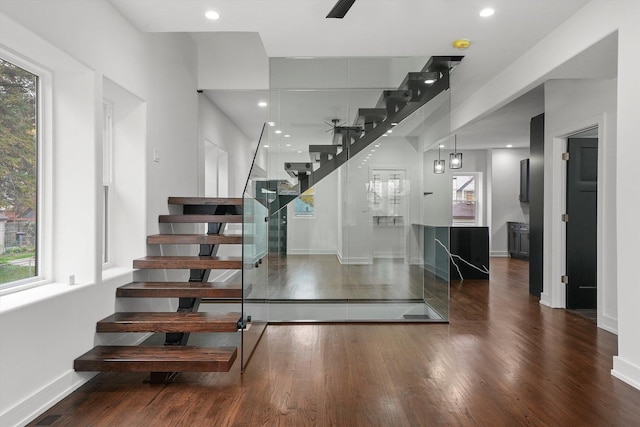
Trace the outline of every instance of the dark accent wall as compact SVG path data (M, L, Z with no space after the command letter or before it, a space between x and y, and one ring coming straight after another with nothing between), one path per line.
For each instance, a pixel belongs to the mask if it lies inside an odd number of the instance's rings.
M530 251L529 258L530 262L529 271L529 290L530 294L540 298L543 287L543 236L544 214L544 114L531 118L530 129L529 199L530 211Z

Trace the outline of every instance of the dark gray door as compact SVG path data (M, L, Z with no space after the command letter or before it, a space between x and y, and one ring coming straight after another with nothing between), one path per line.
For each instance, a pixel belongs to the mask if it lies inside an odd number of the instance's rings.
M566 257L568 282L566 290L566 306L570 309L595 309L597 305L596 271L597 249L597 181L598 159L598 138L569 138L568 143L569 159L567 167L567 207L568 221L566 229Z

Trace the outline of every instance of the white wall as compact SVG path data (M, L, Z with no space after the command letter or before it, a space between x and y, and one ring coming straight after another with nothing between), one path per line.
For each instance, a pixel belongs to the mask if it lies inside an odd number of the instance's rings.
M313 186L314 192L314 215L310 217L296 217L294 213L294 201L287 206L287 253L292 255L299 254L337 254L338 229L337 225L338 217L338 172L336 171ZM296 159L295 155L290 156L292 161L308 161L308 154L303 158Z
M545 208L544 263L545 271L542 301L552 306L565 307L565 287L558 278L566 272L564 237L566 232L565 225L559 219L564 210L566 197L563 184L566 180L566 166L560 159L560 153L566 149L566 136L593 125L599 125L598 216L598 262L597 266L598 300L598 325L610 331L617 332L616 227L616 178L615 174L616 156L616 80L551 80L545 84L545 199L551 201Z
M637 119L637 100L640 95L640 81L637 77L637 71L640 66L637 44L640 33L637 18L640 14L640 3L629 0L612 0L608 1L591 1L565 22L469 98L462 99L453 94L451 121L452 129L456 129L493 111L544 82L553 70L594 44L617 31L618 36L617 126L615 176L617 184L617 194L634 194L636 162L640 155L640 147L637 143L637 136L640 132L640 123ZM635 257L639 233L637 227L637 203L636 199L619 197L615 200L616 230L616 260L611 260L611 265L616 264L618 323L618 356L614 357L612 374L640 389L640 342L637 338L640 334L640 312L637 308L640 300L640 287L635 285L637 274ZM548 203L557 206L560 201L547 198ZM546 281L549 276L545 273L545 287L550 286Z
M256 90L269 88L269 61L258 33L242 32L218 32L205 35L200 33L198 38L198 89L251 89Z
M491 256L508 256L508 243L507 222L528 222L529 216L529 204L519 202L520 178L520 161L529 157L529 150L525 148L513 148L509 149L493 149L489 151L491 166L491 196L488 200L491 206L490 231L491 239L490 252Z
M72 361L97 343L120 340L119 336L96 336L95 323L128 303L115 301L115 288L132 279L131 265L103 274L100 260L102 204L99 194L102 183L102 103L105 78L137 97L144 106L141 120L147 124L143 133L148 137L125 169L143 184L135 201L126 201L135 220L147 227L130 237L131 257L144 255L143 234L158 233L157 215L168 211L167 196L197 194L197 140L196 49L192 39L180 34L156 35L140 34L106 2L66 1L62 2L6 0L0 4L1 47L16 53L50 71L52 76L52 97L47 99L56 114L47 116L52 139L45 141L45 188L45 207L50 206L45 222L45 234L51 244L46 272L55 283L0 297L0 336L14 338L0 340L0 425L21 425L86 381L92 374L74 373ZM140 301L149 309L163 309L169 301ZM78 286L65 285L70 274L75 274ZM160 163L152 162L153 148L160 152Z
M242 197L252 158L250 157L251 149L256 147L257 141L253 141L222 113L220 109L202 94L198 96L199 138L200 155L199 186L199 194L204 195L204 183L205 173L204 169L205 147L205 140L210 141L227 152L229 156L228 162L229 168L229 197Z

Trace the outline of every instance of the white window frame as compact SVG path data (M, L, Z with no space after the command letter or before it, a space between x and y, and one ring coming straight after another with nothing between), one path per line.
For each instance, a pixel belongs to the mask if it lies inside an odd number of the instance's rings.
M0 296L28 289L51 282L53 220L52 219L52 194L53 190L52 167L53 150L52 145L52 77L51 72L32 61L0 46L0 57L4 60L13 64L33 74L38 77L37 94L37 118L36 123L37 131L36 154L37 158L36 197L37 214L36 229L36 267L38 274L32 277L0 285Z
M113 113L114 104L111 100L103 99L103 168L102 191L103 206L102 219L102 236L101 257L103 270L113 266L111 249L112 247L112 237L111 232L112 226L111 222L112 218L111 206L111 202L113 190L113 141L114 128Z
M468 226L483 226L483 190L483 177L481 172L461 172L452 173L450 179L450 184L453 179L458 176L473 176L475 181L474 185L475 187L475 199L476 209L475 222L472 224L468 224ZM453 216L453 194L450 203L450 210L451 208L450 220L452 225L459 225L464 226L464 223L454 223Z

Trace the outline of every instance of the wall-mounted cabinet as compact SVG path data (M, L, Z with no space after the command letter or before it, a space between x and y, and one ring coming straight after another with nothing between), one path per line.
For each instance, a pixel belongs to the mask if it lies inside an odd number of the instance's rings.
M520 202L529 203L529 159L525 159L520 161L520 189L519 198Z
M524 223L514 222L507 222L508 232L508 249L510 256L520 258L529 258L529 225Z

